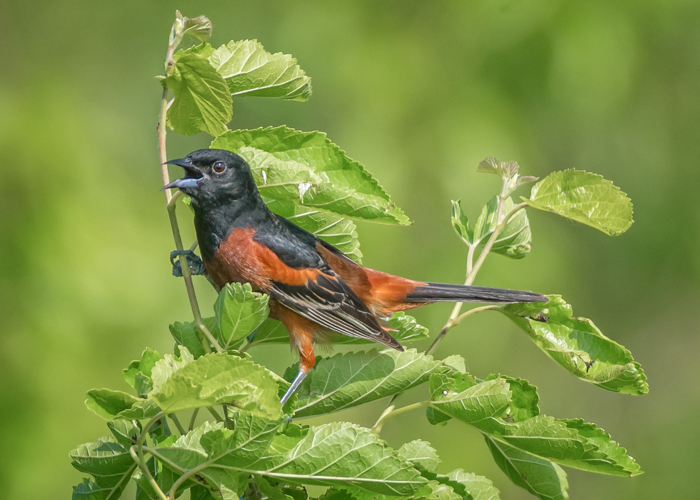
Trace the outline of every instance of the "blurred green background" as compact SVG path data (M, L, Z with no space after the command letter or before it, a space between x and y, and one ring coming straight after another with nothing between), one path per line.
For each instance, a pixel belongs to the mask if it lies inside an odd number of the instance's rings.
M153 77L160 72L175 8L190 16L206 14L214 21L214 46L232 39L258 38L269 51L292 53L313 79L314 95L307 104L250 98L234 99L233 129L284 124L303 130L321 130L373 173L414 222L410 228L359 224L365 265L417 279L461 282L466 249L449 226L450 200L460 198L472 217L499 187L497 178L475 174L477 163L487 155L520 162L522 173L543 176L556 169L579 168L602 174L626 191L635 203L635 223L627 234L614 238L546 213L530 212L534 241L532 254L520 262L493 255L486 263L476 284L561 293L579 315L592 318L605 334L629 348L647 372L652 392L645 398L621 395L595 388L567 374L506 320L498 315L474 317L450 333L437 355L462 354L475 376L499 372L528 379L539 387L542 412L559 417L581 417L606 429L640 462L646 474L631 480L568 470L572 498L697 498L700 321L700 212L695 195L700 178L700 4L696 1L534 1L170 2L6 1L0 5L2 60L0 75L0 450L0 490L5 499L65 499L82 476L70 466L68 451L107 432L103 421L83 407L85 392L92 387L126 388L120 371L148 345L164 353L173 349L167 324L191 316L182 282L170 276L168 254L173 245L160 187L155 128L161 89ZM441 454L443 472L459 467L489 476L508 499L532 498L497 469L478 433L454 421L445 428L430 427L421 413L411 412L389 422L381 435L393 446L420 437L430 440ZM253 350L256 359L280 372L294 360L286 346ZM169 158L209 144L209 137L169 134ZM449 314L450 305L433 305L415 314L434 334ZM382 402L336 416L370 426L386 404ZM199 279L200 300L210 312L214 293ZM180 210L182 225L192 234L186 210ZM404 397L417 399L424 388Z

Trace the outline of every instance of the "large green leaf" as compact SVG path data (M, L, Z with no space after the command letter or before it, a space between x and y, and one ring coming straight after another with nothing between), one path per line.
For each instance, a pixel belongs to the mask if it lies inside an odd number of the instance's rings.
M408 497L417 491L426 481L417 471L398 458L395 451L390 448L368 429L344 422L334 422L309 429L308 433L295 448L283 456L271 457L263 462L268 467L258 473L267 477L279 477L291 482L339 487L351 485L380 494Z
M211 147L236 152L250 164L255 180L262 194L269 198L287 201L353 218L393 224L408 224L409 220L401 210L393 204L390 198L373 177L357 162L349 158L321 132L302 132L282 126L274 128L262 128L251 130L228 131L214 140Z
M157 456L180 474L196 467L198 475L214 485L223 485L239 494L251 473L271 481L283 481L287 483L342 487L352 485L380 494L411 496L426 482L415 469L399 458L394 451L369 430L349 423L336 422L309 429L293 448L283 454L263 454L270 443L275 426L279 426L280 422L258 421L255 427L249 423L257 421L253 418L242 425L236 424L234 431L228 431L216 426L210 426L202 432L193 431L180 439L171 448L157 448Z
M428 338L429 333L427 328L417 323L413 317L401 312L393 314L387 323L387 326L392 329L391 335L397 340L402 343L420 340ZM289 343L289 336L287 330L281 322L268 318L258 329L252 338L256 345L278 343ZM333 338L333 343L338 344L375 344L370 340L350 337L339 334Z
M571 169L552 173L533 186L530 199L522 198L528 205L534 208L555 213L567 218L586 224L612 236L620 235L629 228L633 221L633 212L631 200L616 186L611 181L605 180L602 176L579 170Z
M355 223L349 218L296 204L289 201L263 197L269 209L273 212L289 220L300 227L308 231L334 246L358 263L361 263L362 256Z
M95 442L81 445L70 453L72 464L77 470L92 475L94 480L85 480L73 489L73 499L98 500L115 500L120 497L135 469L136 465L127 448L110 437L104 437Z
M269 311L268 303L270 297L266 294L253 292L250 284L232 283L225 286L221 291L215 303L214 307L218 329L218 341L222 348L226 350L236 347L267 318Z
M478 383L463 374L456 373L449 375L432 375L431 380L431 405L442 414L468 423L494 439L541 458L579 469L608 474L625 476L640 474L639 466L626 455L626 451L610 440L609 436L592 425L577 421L561 421L548 416L537 415L535 388L514 378L513 391L505 378L495 378ZM517 396L514 402L513 394Z
M189 135L204 131L214 136L221 135L226 129L226 124L232 119L232 98L226 83L220 74L215 70L207 59L195 53L188 53L177 57L162 84L174 92L174 100L168 111L168 124L177 132Z
M200 357L174 372L162 385L159 390L154 389L150 396L166 413L182 410L218 404L230 404L251 412L262 417L279 418L281 411L276 380L273 374L266 369L243 358L224 353L212 353Z
M311 96L311 80L297 64L296 59L289 55L280 53L273 54L266 52L261 44L256 40L232 41L216 49L209 59L210 63L223 78L233 96L248 96L271 97L301 101L305 101Z
M526 256L531 251L531 232L527 215L525 210L520 210L510 218L496 238L492 247L492 252L518 259ZM472 234L472 243L478 245L485 245L498 224L496 219L498 210L498 196L494 196L483 209L474 226ZM513 200L509 197L504 200L501 218L513 210L514 206Z
M330 413L362 404L405 391L428 380L431 373L449 372L449 368L431 357L411 349L401 352L392 349L378 350L374 349L366 352L361 351L335 355L330 358L320 360L314 370L310 372L298 390L298 400L294 416L305 417Z
M599 387L612 391L629 394L640 395L648 393L648 386L645 375L639 363L635 362L630 352L619 344L606 337L589 319L573 317L571 307L559 295L548 295L549 303L522 303L503 306L499 309L530 336L533 341L550 357L574 375Z
M532 494L543 500L568 500L568 484L566 473L556 464L529 454L485 435L485 439L494 460L499 467L513 483L525 489Z

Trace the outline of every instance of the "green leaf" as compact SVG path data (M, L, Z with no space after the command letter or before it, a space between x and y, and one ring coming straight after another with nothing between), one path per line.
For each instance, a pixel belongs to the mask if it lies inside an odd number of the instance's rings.
M188 364L194 361L194 358L186 347L180 347L180 357L174 356L176 355L167 354L160 360L158 360L152 370L153 389L155 392L159 391L163 385L174 373Z
M152 386L151 376L151 372L156 362L163 358L159 353L147 347L140 360L135 360L130 363L129 367L123 370L123 376L126 382L132 387L136 389L139 395L143 395L147 394Z
M619 452L619 448L615 443L608 445L609 437L589 424L572 424L549 417L538 415L527 417L539 411L536 404L536 389L524 381L514 380L513 391L505 378L496 378L475 384L473 379L462 374L436 375L431 378L431 406L448 416L468 423L497 440L544 459L555 461L563 465L595 472L616 475L629 475L639 473L638 465L623 452ZM585 434L578 431L579 426L597 439L588 439ZM515 394L516 400L511 399Z
M180 32L183 35L187 34L203 42L208 41L212 33L212 22L205 16L200 16L193 18L184 17L178 10L176 13L176 32Z
M480 173L491 173L507 179L517 176L519 168L518 163L513 161L507 162L503 162L496 158L489 157L479 163L477 170Z
M125 392L107 389L94 389L87 392L86 407L98 415L107 420L118 419L137 419L150 418L154 416L161 410L151 401L144 399L137 398Z
M403 460L410 463L420 469L424 469L430 472L435 472L441 461L435 449L428 442L420 440L415 440L402 445L397 451L398 457Z
M499 378L505 379L508 383L511 394L511 402L503 418L509 422L519 422L539 415L539 396L537 392L537 388L524 379L514 378L498 374L491 374L484 380L491 380Z
M284 493L284 491L277 485L272 485L269 481L264 478L260 476L254 476L254 482L260 492L265 497L269 500L294 500L294 498Z
M402 343L415 341L424 339L429 337L429 332L427 328L419 324L413 317L408 315L403 312L399 312L393 314L387 323L388 328L395 330L390 333L395 339ZM289 343L289 336L287 330L281 322L268 318L262 324L255 333L253 339L256 345L278 343ZM350 337L339 334L333 337L333 344L376 344L370 340Z
M136 441L141 432L138 426L136 426L131 420L112 420L107 423L108 427L120 445L127 449L136 443Z
M454 229L457 234L463 241L469 245L473 244L473 232L470 226L467 216L462 212L461 200L453 201L452 202L452 211L451 222Z
M154 389L150 396L162 409L165 413L219 404L230 404L262 417L279 418L281 414L281 406L277 395L278 391L276 380L272 373L266 369L243 358L224 353L214 353L202 356L176 371L164 382L159 390Z
M282 126L274 128L262 128L251 130L228 131L214 140L211 147L235 152L244 158L250 165L256 182L263 196L294 203L352 218L392 224L408 224L409 220L401 210L393 204L390 198L373 177L357 162L349 158L321 132L302 132Z
M245 420L236 422L234 431L224 430L220 424L203 426L202 430L197 429L180 438L171 448L158 448L157 455L164 458L164 463L182 473L197 467L197 474L212 485L223 485L240 495L251 474L263 477L268 481L341 487L352 485L381 494L410 496L426 483L419 473L397 457L395 452L369 430L349 423L336 422L309 429L293 448L284 454L263 455L281 421L268 421L239 412Z
M417 471L398 458L395 452L369 430L347 422L334 422L309 429L308 433L297 446L285 455L271 458L266 461L266 470L257 473L272 478L280 477L290 482L334 487L355 486L375 493L407 497L415 493L426 481Z
M490 480L483 476L477 475L471 472L466 472L461 469L457 469L446 475L450 480L457 482L463 485L470 498L474 500L500 500L500 492L493 484Z
M455 374L452 379L454 385L437 384L433 381L442 379L431 379L431 406L441 412L451 417L456 418L470 424L481 427L495 418L499 418L506 410L510 402L511 393L508 384L505 379L499 378L478 383L468 376L460 374Z
M289 220L300 227L308 231L334 246L356 262L361 263L362 255L355 224L351 219L327 212L298 205L292 202L263 197L266 204L271 211Z
M428 380L431 373L450 370L431 356L422 354L413 349L400 352L392 349L380 350L373 349L366 352L361 351L335 355L330 358L320 360L304 381L298 390L298 400L294 416L305 417L330 413L362 404L405 391Z
M513 483L523 488L532 494L543 500L563 500L568 499L568 484L566 473L557 465L546 460L534 456L487 436L484 437L495 462Z
M492 247L492 252L518 259L524 257L530 252L532 243L530 226L526 211L521 209L515 215L510 218L503 229L498 235ZM485 245L498 224L496 219L498 208L498 196L494 196L483 209L475 224L473 232L473 242L478 245ZM501 219L513 209L515 205L510 197L504 200Z
M623 447L619 446L615 441L612 441L610 435L593 424L587 423L580 419L572 419L568 420L561 420L568 428L577 430L579 434L585 437L589 442L593 443L606 455L614 462L625 469L625 472L631 476L642 474L641 468L632 457L627 454L627 450Z
M210 63L223 78L233 96L247 96L274 97L299 101L307 101L311 94L311 80L297 64L297 60L290 55L280 53L272 54L266 52L261 44L256 40L232 41L216 49L210 58Z
M203 131L215 136L222 134L226 129L226 124L232 119L232 99L228 88L223 78L211 65L208 60L194 53L190 53L177 58L162 83L167 88L173 91L175 98L168 111L168 124L176 131L183 134L190 135Z
M503 306L500 310L529 335L532 340L550 357L574 375L597 386L611 391L637 395L648 394L648 387L645 375L640 365L634 361L630 352L619 344L606 337L589 319L572 317L572 307L557 295L548 295L549 303L514 304Z
M87 392L87 398L85 402L87 408L103 418L109 420L116 418L119 413L132 407L139 399L132 395L124 392L108 389L93 389Z
M199 339L196 329L195 324L191 322L187 322L183 323L179 322L175 322L169 326L170 333L178 346L184 346L192 354L195 359L205 354L204 349Z
M605 180L602 176L579 170L570 169L562 171L554 172L533 186L529 199L522 198L530 206L537 209L552 212L595 228L609 235L614 236L624 233L631 225L633 221L633 212L631 200L616 186L611 181Z
M73 499L108 500L115 500L120 497L135 469L136 465L127 448L115 441L110 437L104 437L95 442L81 445L70 453L72 464L79 471L94 476L94 481L84 480L82 484L75 487L73 493Z
M268 302L270 297L266 294L253 292L250 284L232 283L225 286L221 291L215 303L214 307L218 329L218 335L217 339L222 348L228 350L237 346L267 318L269 311Z

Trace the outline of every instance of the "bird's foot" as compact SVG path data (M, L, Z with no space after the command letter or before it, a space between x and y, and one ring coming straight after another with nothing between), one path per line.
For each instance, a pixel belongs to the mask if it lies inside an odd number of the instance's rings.
M178 277L182 277L182 270L180 260L177 258L181 255L185 256L191 275L206 275L206 271L203 262L200 257L195 254L192 250L175 250L170 253L170 259L172 267L172 275Z

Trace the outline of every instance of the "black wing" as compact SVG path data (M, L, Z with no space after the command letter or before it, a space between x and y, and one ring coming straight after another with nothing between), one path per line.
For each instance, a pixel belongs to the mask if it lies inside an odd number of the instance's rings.
M267 292L281 304L329 330L353 337L369 339L399 350L403 350L399 343L381 327L377 319L367 306L329 265L316 249L317 238L283 218L276 217L276 224L271 228L256 231L254 239L268 248L287 266L305 273L309 270L314 270L314 278L308 278L303 285L293 285L272 279L272 288Z

